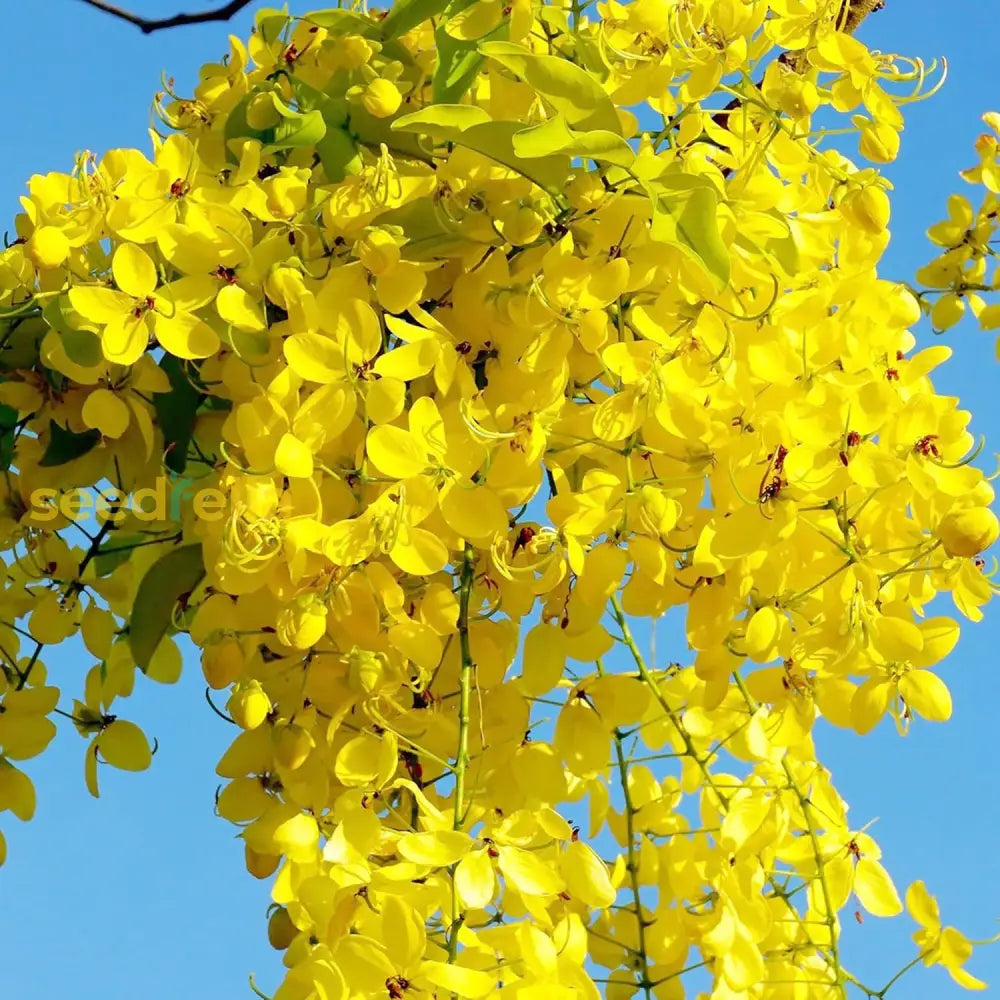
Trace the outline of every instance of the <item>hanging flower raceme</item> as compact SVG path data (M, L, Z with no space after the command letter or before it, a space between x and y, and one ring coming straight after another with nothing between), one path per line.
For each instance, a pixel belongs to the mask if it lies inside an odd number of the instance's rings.
M267 938L284 962L273 1000L511 996L673 997L708 976L713 997L838 995L855 978L838 934L844 908L888 918L903 906L874 838L855 828L813 744L817 718L862 736L890 717L901 731L950 717L948 660L959 625L927 608L944 593L974 622L997 590L987 558L999 530L967 413L931 382L949 350L915 350L921 310L942 330L970 311L991 327L989 246L996 229L996 141L983 138L969 180L989 189L981 208L957 197L932 235L945 254L920 274L926 293L877 276L892 214L892 188L877 168L901 153L903 85L925 86L927 66L867 49L832 3L601 3L595 11L485 0L293 15L262 9L247 45L233 37L226 60L204 67L193 95L159 94L155 149L81 156L72 172L33 177L0 264L0 537L8 570L0 595L0 814L30 819L36 806L31 764L66 715L86 741L84 781L96 796L100 764L136 771L153 764L155 743L118 711L137 683L177 681L184 632L199 649L209 704L237 733L218 765L217 814L237 827L247 873L272 882ZM919 958L972 989L971 945L911 886ZM850 115L864 164L822 145L817 116ZM79 634L87 655L80 676L46 674L47 649ZM676 617L667 652L655 629L663 616Z

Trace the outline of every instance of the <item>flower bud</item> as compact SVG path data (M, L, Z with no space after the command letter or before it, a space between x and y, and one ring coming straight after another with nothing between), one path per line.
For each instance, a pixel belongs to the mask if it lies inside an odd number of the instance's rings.
M280 121L280 116L272 98L270 91L254 94L247 103L245 115L247 123L252 129L262 131L274 127Z
M588 211L596 207L606 198L607 192L597 172L581 172L574 175L567 185L565 191L570 206L578 211Z
M862 122L859 144L859 150L862 156L872 162L879 163L889 163L896 159L900 146L900 139L899 132L885 124L868 120Z
M244 847L245 855L245 865L249 874L258 879L264 879L272 875L277 868L281 860L279 856L257 852L246 843Z
M380 78L369 83L362 93L362 102L368 113L375 117L383 118L392 116L398 109L402 101L402 97L399 91L391 81Z
M962 318L965 312L965 303L963 299L954 293L947 293L940 297L931 310L930 316L933 327L938 330L946 330L956 325Z
M400 257L400 249L390 234L382 229L374 228L367 231L363 237L356 244L355 251L362 264L369 272L377 277L387 273L398 264Z
M814 84L810 81L797 76L793 76L783 82L782 86L777 95L776 102L779 109L794 119L806 118L816 110L820 102L818 92Z
M870 185L859 190L850 192L844 199L840 207L846 218L870 234L880 234L886 229L890 216L890 204L888 196L884 190L876 186Z
M327 610L322 601L312 595L306 595L291 606L282 609L278 615L276 625L277 638L284 645L301 650L308 649L321 639L326 632Z
M228 636L218 642L206 647L202 654L202 667L206 682L213 690L221 690L228 687L237 680L242 671L245 661L241 645L235 638Z
M1000 523L993 511L983 505L955 510L948 513L939 524L937 534L947 555L955 557L972 557L980 553L995 542L1000 534Z
M28 242L27 248L28 256L38 269L52 269L60 266L66 261L70 252L70 244L63 231L57 227L44 225L36 229Z
M230 715L239 726L246 730L255 729L263 723L272 709L271 701L258 680L250 680L238 686L231 696L227 704L227 709Z
M298 934L298 930L293 923L285 907L277 907L272 913L269 920L267 929L268 941L275 950L285 951Z
M538 238L542 228L542 221L539 215L529 206L516 206L513 210L504 213L500 226L506 240L513 246L521 246L529 244Z

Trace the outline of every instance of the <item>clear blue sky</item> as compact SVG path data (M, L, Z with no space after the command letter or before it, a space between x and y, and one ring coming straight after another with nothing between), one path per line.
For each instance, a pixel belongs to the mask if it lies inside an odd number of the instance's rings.
M160 741L152 770L139 776L102 769L102 800L94 802L83 788L83 743L68 722L46 754L27 766L39 790L38 813L30 825L2 816L10 857L0 873L0 965L4 1000L134 1000L175 1000L179 997L248 998L247 975L253 970L267 993L276 987L281 970L264 937L268 889L242 872L241 847L229 825L213 816L214 766L233 732L204 705L200 669L192 656L180 684L170 689L142 681L124 711ZM944 919L976 938L993 934L1000 916L1000 856L994 831L1000 812L994 759L1000 691L995 652L1000 646L1000 609L990 607L984 623L967 627L957 650L941 670L955 698L955 718L947 725L917 724L904 741L887 724L865 739L820 729L819 744L858 827L878 816L874 831L900 888L921 876L939 897ZM0 173L0 218L11 220L30 174L70 168L75 150L135 146L148 150L149 103L164 70L183 92L201 64L224 53L228 30L246 37L252 18L146 36L70 0L6 4L4 23L7 55L0 87L8 122ZM887 0L887 8L868 19L861 36L874 49L948 58L952 71L944 93L910 108L900 161L886 171L894 183L893 242L882 269L888 277L908 278L932 253L923 231L943 215L946 194L958 189L957 171L976 162L971 143L983 128L978 116L1000 101L994 85L1000 23L983 0ZM1000 448L1000 370L991 338L964 324L947 337L957 356L935 374L939 390L959 395L976 416L973 428L990 439L987 455ZM869 916L862 927L847 918L843 954L852 971L877 989L913 955L908 918L881 922ZM913 1000L963 996L941 969L911 972L888 996ZM50 658L50 677L72 696L78 693L88 662L75 649ZM969 969L1000 989L1000 945L980 952ZM150 15L174 13L173 0L136 0L132 9ZM683 649L668 650L660 632L660 653L681 660ZM208 5L213 0L183 0L184 10Z

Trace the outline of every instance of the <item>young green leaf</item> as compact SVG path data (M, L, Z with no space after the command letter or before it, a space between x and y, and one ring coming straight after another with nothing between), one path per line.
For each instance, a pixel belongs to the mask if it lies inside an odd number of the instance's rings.
M562 57L533 53L522 45L504 41L488 41L479 44L480 52L497 62L521 78L556 109L564 114L569 124L585 129L601 129L620 133L621 127L614 103L598 82L583 69Z
M96 446L101 438L99 430L93 429L81 433L77 433L61 426L50 420L49 439L45 452L38 464L42 466L56 466L65 464L86 454Z
M136 595L129 624L129 643L135 663L143 672L147 669L158 646L172 625L174 606L179 598L192 592L205 575L202 548L200 543L174 548L159 559L143 576Z

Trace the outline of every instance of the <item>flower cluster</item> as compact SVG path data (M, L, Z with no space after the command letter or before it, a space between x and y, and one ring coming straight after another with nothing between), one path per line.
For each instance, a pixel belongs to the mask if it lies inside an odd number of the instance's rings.
M269 937L288 969L274 1000L448 997L682 997L688 971L707 969L716 999L840 996L853 977L840 959L838 914L848 905L890 917L904 908L871 836L853 827L812 742L816 719L867 734L888 714L903 731L916 719L947 720L952 702L936 668L957 642L957 622L926 610L943 593L972 621L997 589L979 556L999 534L966 412L931 384L948 348L916 349L917 297L877 273L891 211L886 179L821 143L814 112L849 114L870 164L894 159L903 122L892 87L925 76L923 65L867 50L821 0L607 0L587 18L578 3L405 0L385 12L260 13L251 39L204 69L191 97L160 93L151 159L134 149L80 157L73 172L32 177L13 241L0 255L0 447L6 577L0 599L0 808L30 818L35 788L18 764L45 749L61 711L87 740L87 784L96 796L99 764L142 770L151 762L146 735L116 714L140 672L162 683L181 674L180 633L199 646L205 678L241 731L220 762L219 814L240 827L248 872L274 881ZM187 503L176 521L107 509L96 528L32 509L34 490L113 487L134 494L166 474L222 491L225 517L201 520ZM922 955L972 987L967 939L941 923L922 883L908 894ZM70 712L47 679L42 653L79 634L92 661ZM683 619L690 656L683 667L644 653L649 625L672 611Z

